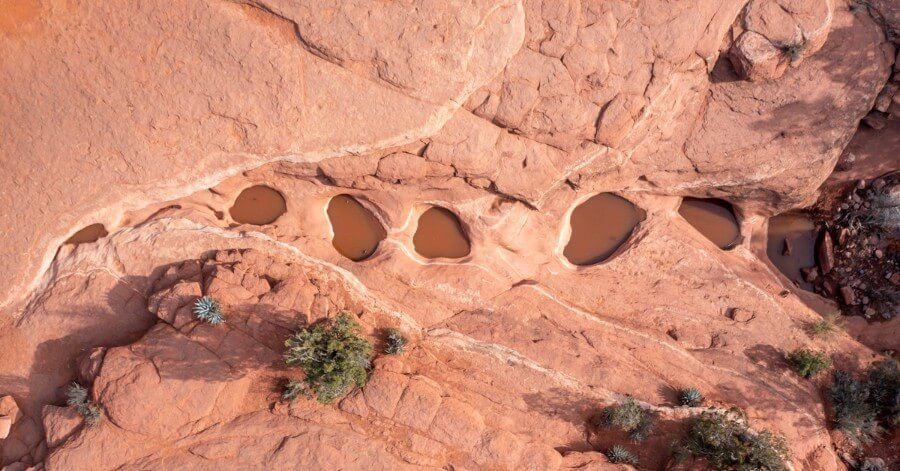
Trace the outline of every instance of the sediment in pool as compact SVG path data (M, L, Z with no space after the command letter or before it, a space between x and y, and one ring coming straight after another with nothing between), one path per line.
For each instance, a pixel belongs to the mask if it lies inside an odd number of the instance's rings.
M416 252L427 258L461 258L466 256L470 253L471 247L470 243L457 216L449 210L439 207L432 207L424 212L419 219L416 231L413 238L413 242Z
M592 197L579 205L572 212L570 220L571 234L563 254L572 264L582 266L591 265L605 261L615 253L621 245L627 241L638 224L645 219L646 213L627 200L612 193L602 193Z
M264 185L256 185L243 190L236 199L229 211L231 216L236 222L245 224L262 225L271 224L286 212L286 203L282 194L276 190Z
M103 224L96 223L85 227L77 232L67 239L65 243L76 245L84 243L91 243L96 241L100 238L109 235Z
M768 258L783 274L806 290L812 290L813 286L803 278L802 269L817 266L815 257L817 233L815 223L801 214L784 214L772 218L768 220L767 254Z
M679 214L704 236L721 248L726 250L735 247L740 241L740 227L732 205L726 201L717 199L684 198L679 208Z
M374 214L366 208L350 195L343 194L333 197L328 205L327 212L334 234L332 242L336 250L344 256L354 261L362 261L372 256L382 240L386 238L386 231Z

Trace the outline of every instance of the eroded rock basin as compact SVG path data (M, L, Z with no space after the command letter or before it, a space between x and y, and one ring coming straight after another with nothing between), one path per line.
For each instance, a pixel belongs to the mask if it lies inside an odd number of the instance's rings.
M588 199L573 210L570 219L571 234L563 254L572 264L581 266L592 265L607 260L630 236L636 227L646 216L644 211L622 197L609 193L601 193Z
M334 197L329 202L327 212L334 233L333 244L336 250L346 257L354 261L362 261L373 255L379 244L386 236L385 229L372 212L366 208L350 195L343 194Z
M445 258L455 259L466 257L471 252L471 245L459 219L452 211L441 207L431 207L422 213L418 220L413 242L416 252L428 259Z
M796 214L787 214L773 217L768 222L767 256L774 265L792 281L805 290L811 290L813 285L806 281L801 270L805 268L815 267L816 263L815 255L817 232L814 222L802 215Z
M239 194L229 211L232 218L239 223L258 225L270 224L277 220L287 209L285 198L281 193L270 187L263 185L255 185L244 190Z
M733 208L730 203L723 200L713 199L685 198L679 208L679 214L705 237L721 248L726 250L731 248L741 241L740 227Z

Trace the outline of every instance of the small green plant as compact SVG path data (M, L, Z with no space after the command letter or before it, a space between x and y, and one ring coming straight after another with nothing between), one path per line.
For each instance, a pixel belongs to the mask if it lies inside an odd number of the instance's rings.
M387 344L385 348L385 354L394 355L402 354L407 341L406 339L398 329L391 328L387 330Z
M70 407L74 407L83 417L86 423L92 426L98 424L101 418L101 413L99 407L89 401L88 396L89 394L87 389L76 382L72 382L66 390L67 403Z
M677 442L673 448L673 455L679 462L692 455L707 460L716 470L761 470L779 471L787 469L785 463L788 458L788 448L784 439L766 430L756 433L749 429L744 420L730 413L716 412L705 412L691 421L687 438L682 442Z
M638 458L626 448L621 445L613 445L605 454L610 463L622 464L637 465L638 461Z
M701 406L704 400L702 393L696 388L689 388L683 389L679 392L679 402L682 406L697 407Z
M791 353L787 357L787 361L791 369L799 375L805 378L810 378L831 366L831 361L827 354L823 352L817 352L807 349L798 349Z
M859 466L859 471L888 471L885 463L882 459L878 458L866 458Z
M195 303L192 311L199 320L215 325L222 323L224 320L223 313L220 304L216 300L209 296L205 296L198 299Z
M870 392L868 384L856 380L848 373L844 371L835 371L833 377L833 382L827 389L826 394L833 405L835 413L835 426L856 443L869 443L880 435L880 429L877 419L877 411L870 402Z
M821 320L818 321L809 325L808 329L809 333L812 337L821 337L830 335L839 330L842 324L842 320L840 312L831 312L824 315Z
M289 400L301 395L311 397L315 396L320 403L328 404L340 398L353 386L362 387L366 383L373 350L371 343L358 335L359 325L346 313L340 313L333 321L319 323L301 330L285 342L287 349L284 355L284 361L288 366L298 365L303 369L306 375L304 379L290 381L283 395Z
M622 402L604 409L601 416L601 423L606 426L617 428L628 433L631 440L640 441L646 439L652 429L653 425L652 419L642 407L631 397Z

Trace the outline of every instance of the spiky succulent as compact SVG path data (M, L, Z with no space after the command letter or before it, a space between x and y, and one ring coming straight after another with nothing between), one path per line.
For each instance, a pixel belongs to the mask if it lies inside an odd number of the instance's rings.
M88 389L73 381L68 387L66 391L67 401L67 405L75 408L77 412L83 416L86 423L92 426L100 422L102 415L99 407L95 404L89 401L88 396Z
M635 465L638 463L637 457L622 445L613 445L605 454L611 463L617 463Z
M199 320L215 325L224 322L224 319L220 304L216 300L209 296L204 296L196 301L193 308L193 312Z
M682 406L697 407L701 406L703 402L704 398L702 394L698 389L694 388L688 388L680 391L679 394L679 401Z
M88 390L76 382L72 382L66 389L67 405L74 407L77 407L87 402L88 394Z
M385 348L385 353L392 355L401 354L407 341L406 339L398 329L391 328L387 330L387 344Z

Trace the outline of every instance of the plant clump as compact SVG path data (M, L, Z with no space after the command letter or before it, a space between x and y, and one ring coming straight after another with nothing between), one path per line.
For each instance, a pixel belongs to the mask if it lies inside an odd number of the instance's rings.
M790 367L797 374L805 378L811 378L831 366L831 361L827 354L823 352L817 352L807 349L798 349L788 355L787 360Z
M398 329L392 328L387 329L387 344L385 348L385 353L391 355L397 355L403 353L407 340Z
M866 458L859 466L859 471L888 471L885 463L883 459L877 458Z
M605 454L610 463L623 464L636 465L638 462L638 458L626 448L621 445L615 445L605 452Z
M884 427L894 427L900 424L900 368L897 361L892 358L874 363L868 368L865 381L856 380L850 373L843 371L835 371L831 385L827 388L826 395L833 405L835 426L856 443L869 443L880 436Z
M215 325L224 322L224 316L220 304L216 300L209 296L205 296L200 298L194 303L193 312L196 317L200 320Z
M774 471L787 470L786 463L789 456L787 444L783 438L765 430L757 433L748 428L745 417L736 417L734 412L704 412L691 421L686 439L674 445L673 455L677 461L683 461L691 456L704 459L714 468L720 470L767 470Z
M842 324L842 321L840 312L831 312L822 316L822 319L809 325L808 329L809 333L812 337L823 337L834 333L839 330Z
M689 388L683 389L679 392L679 402L681 406L697 407L701 406L704 400L702 393L696 388Z
M322 322L300 330L285 342L287 349L284 355L284 361L289 366L299 365L305 372L305 378L301 380L293 380L289 382L283 396L289 400L299 396L314 397L321 403L326 404L333 402L346 394L351 387L363 387L367 381L373 350L371 343L358 334L359 326L347 313L341 313L329 322Z
M807 42L804 40L798 40L785 45L781 48L783 52L789 59L791 65L796 64L802 57L807 48Z
M86 423L91 426L98 424L102 417L101 412L98 406L89 400L89 394L87 389L76 382L72 382L68 387L66 391L67 401L67 405L76 409L83 417Z
M629 434L629 438L635 441L641 441L646 439L653 427L653 423L652 419L645 409L638 405L633 398L629 398L618 404L605 408L600 417L602 425L617 428Z

